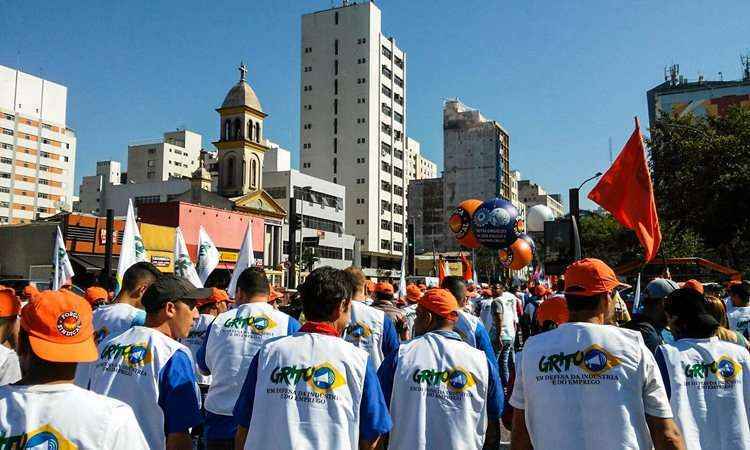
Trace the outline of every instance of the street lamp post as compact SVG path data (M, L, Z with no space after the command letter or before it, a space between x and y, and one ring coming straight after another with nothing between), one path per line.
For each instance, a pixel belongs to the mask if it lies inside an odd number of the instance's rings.
M575 219L577 224L579 221L580 212L579 199L579 194L580 190L584 185L590 181L602 176L602 172L597 172L596 174L588 178L581 183L577 188L573 188L569 189L570 216Z
M300 205L300 225L299 229L300 233L299 250L299 264L300 274L302 271L303 246L304 234L303 236L304 222L304 204L306 199L304 194L301 199L302 201ZM305 186L300 188L302 193L310 194L312 187L310 186Z

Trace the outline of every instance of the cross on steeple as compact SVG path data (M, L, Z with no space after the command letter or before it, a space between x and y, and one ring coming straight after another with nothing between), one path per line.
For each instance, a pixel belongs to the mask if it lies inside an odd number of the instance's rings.
M247 67L244 63L244 62L241 61L241 63L238 69L240 72L240 82L242 82L246 81Z

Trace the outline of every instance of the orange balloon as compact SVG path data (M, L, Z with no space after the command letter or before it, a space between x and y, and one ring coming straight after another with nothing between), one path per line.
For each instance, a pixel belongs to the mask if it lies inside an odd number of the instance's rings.
M506 249L500 249L498 255L504 267L508 267L513 270L519 270L525 267L531 263L533 259L533 251L528 242L523 239L517 239L511 246Z
M449 229L454 233L458 243L467 248L479 248L480 244L476 238L471 227L472 220L474 212L481 206L482 201L474 199L470 199L464 201L459 204L454 212L448 220Z

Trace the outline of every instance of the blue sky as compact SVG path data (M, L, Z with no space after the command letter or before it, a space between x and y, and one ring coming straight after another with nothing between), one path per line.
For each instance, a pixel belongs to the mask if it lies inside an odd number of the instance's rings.
M700 70L710 80L722 71L726 80L740 78L739 54L750 51L747 18L750 14L750 1L724 1L622 1L612 0L560 1L381 0L384 33L395 36L398 45L407 52L407 134L422 142L422 150L442 168L442 100L457 97L503 125L511 133L511 165L552 192L563 192L609 164L608 139L612 138L615 155L632 130L634 114L647 123L645 91L662 81L664 65L679 63L683 74L694 80ZM249 65L249 79L268 114L266 136L292 151L297 165L299 124L300 15L332 6L331 0L179 1L135 1L121 2L77 1L57 2L0 0L0 62L57 82L69 86L68 122L78 133L77 178L94 172L96 159L126 159L127 143L160 136L164 131L184 127L202 133L207 149L218 133L216 108L237 78L236 67L241 59Z

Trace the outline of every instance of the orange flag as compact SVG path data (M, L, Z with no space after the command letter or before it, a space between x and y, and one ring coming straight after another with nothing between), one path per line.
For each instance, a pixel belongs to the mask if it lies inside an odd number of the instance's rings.
M443 257L441 256L440 255L438 262L438 276L440 284L441 286L443 281L446 276L446 263Z
M611 213L616 220L627 228L634 230L645 251L646 262L650 261L656 256L661 240L661 232L655 202L651 177L647 164L643 142L638 120L636 117L636 127L630 138L612 165L587 197Z
M471 263L463 253L461 253L460 258L462 262L462 276L465 281L469 281L473 279L473 268Z

